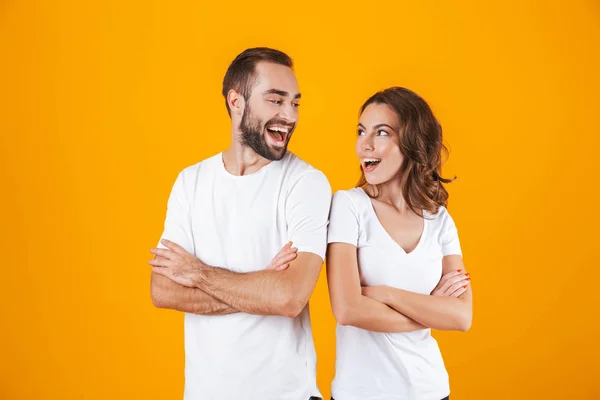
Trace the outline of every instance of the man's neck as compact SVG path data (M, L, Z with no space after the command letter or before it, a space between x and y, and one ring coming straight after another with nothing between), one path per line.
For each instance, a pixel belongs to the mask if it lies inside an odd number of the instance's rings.
M272 161L265 158L257 154L255 151L248 147L243 145L237 141L233 139L231 146L223 152L223 161L225 168L230 174L238 176L249 175L255 173L265 166L272 162Z

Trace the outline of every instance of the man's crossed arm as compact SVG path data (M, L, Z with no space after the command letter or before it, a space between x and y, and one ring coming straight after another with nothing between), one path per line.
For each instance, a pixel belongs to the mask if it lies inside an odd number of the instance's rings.
M156 259L148 261L152 267L151 294L154 305L161 308L167 308L191 313L207 315L223 315L240 311L253 314L295 317L305 308L316 283L324 260L319 256L308 252L297 253L296 249L291 247L291 243L287 243L264 270L247 273L236 273L217 266L208 266L177 244L164 239L162 243L167 249L151 249Z

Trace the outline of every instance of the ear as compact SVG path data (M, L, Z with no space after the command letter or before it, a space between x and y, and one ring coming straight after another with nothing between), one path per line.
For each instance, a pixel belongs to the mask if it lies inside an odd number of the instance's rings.
M232 89L227 93L227 101L232 114L241 115L243 112L245 105L245 101L242 95L238 92Z

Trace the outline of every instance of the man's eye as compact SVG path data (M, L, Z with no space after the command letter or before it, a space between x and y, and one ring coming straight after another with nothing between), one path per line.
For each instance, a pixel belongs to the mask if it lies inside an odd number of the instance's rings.
M301 105L298 103L293 103L293 106L297 108Z
M274 104L281 104L281 101L279 100L275 100L272 99L268 101Z

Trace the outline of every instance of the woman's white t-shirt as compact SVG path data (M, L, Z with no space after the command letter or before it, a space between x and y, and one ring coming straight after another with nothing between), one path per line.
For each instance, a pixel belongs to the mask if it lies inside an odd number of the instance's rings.
M369 331L351 326L342 326L338 324L336 330L336 372L332 387L332 396L337 400L439 400L449 395L449 380L437 342L431 335L430 328L404 333L386 333ZM430 295L442 276L442 258L447 255L462 254L455 224L445 207L440 207L437 214L425 213L424 229L417 247L408 254L389 235L378 219L369 196L360 188L335 192L332 203L328 236L328 243L341 242L356 246L361 284L368 286L385 285L417 293Z

